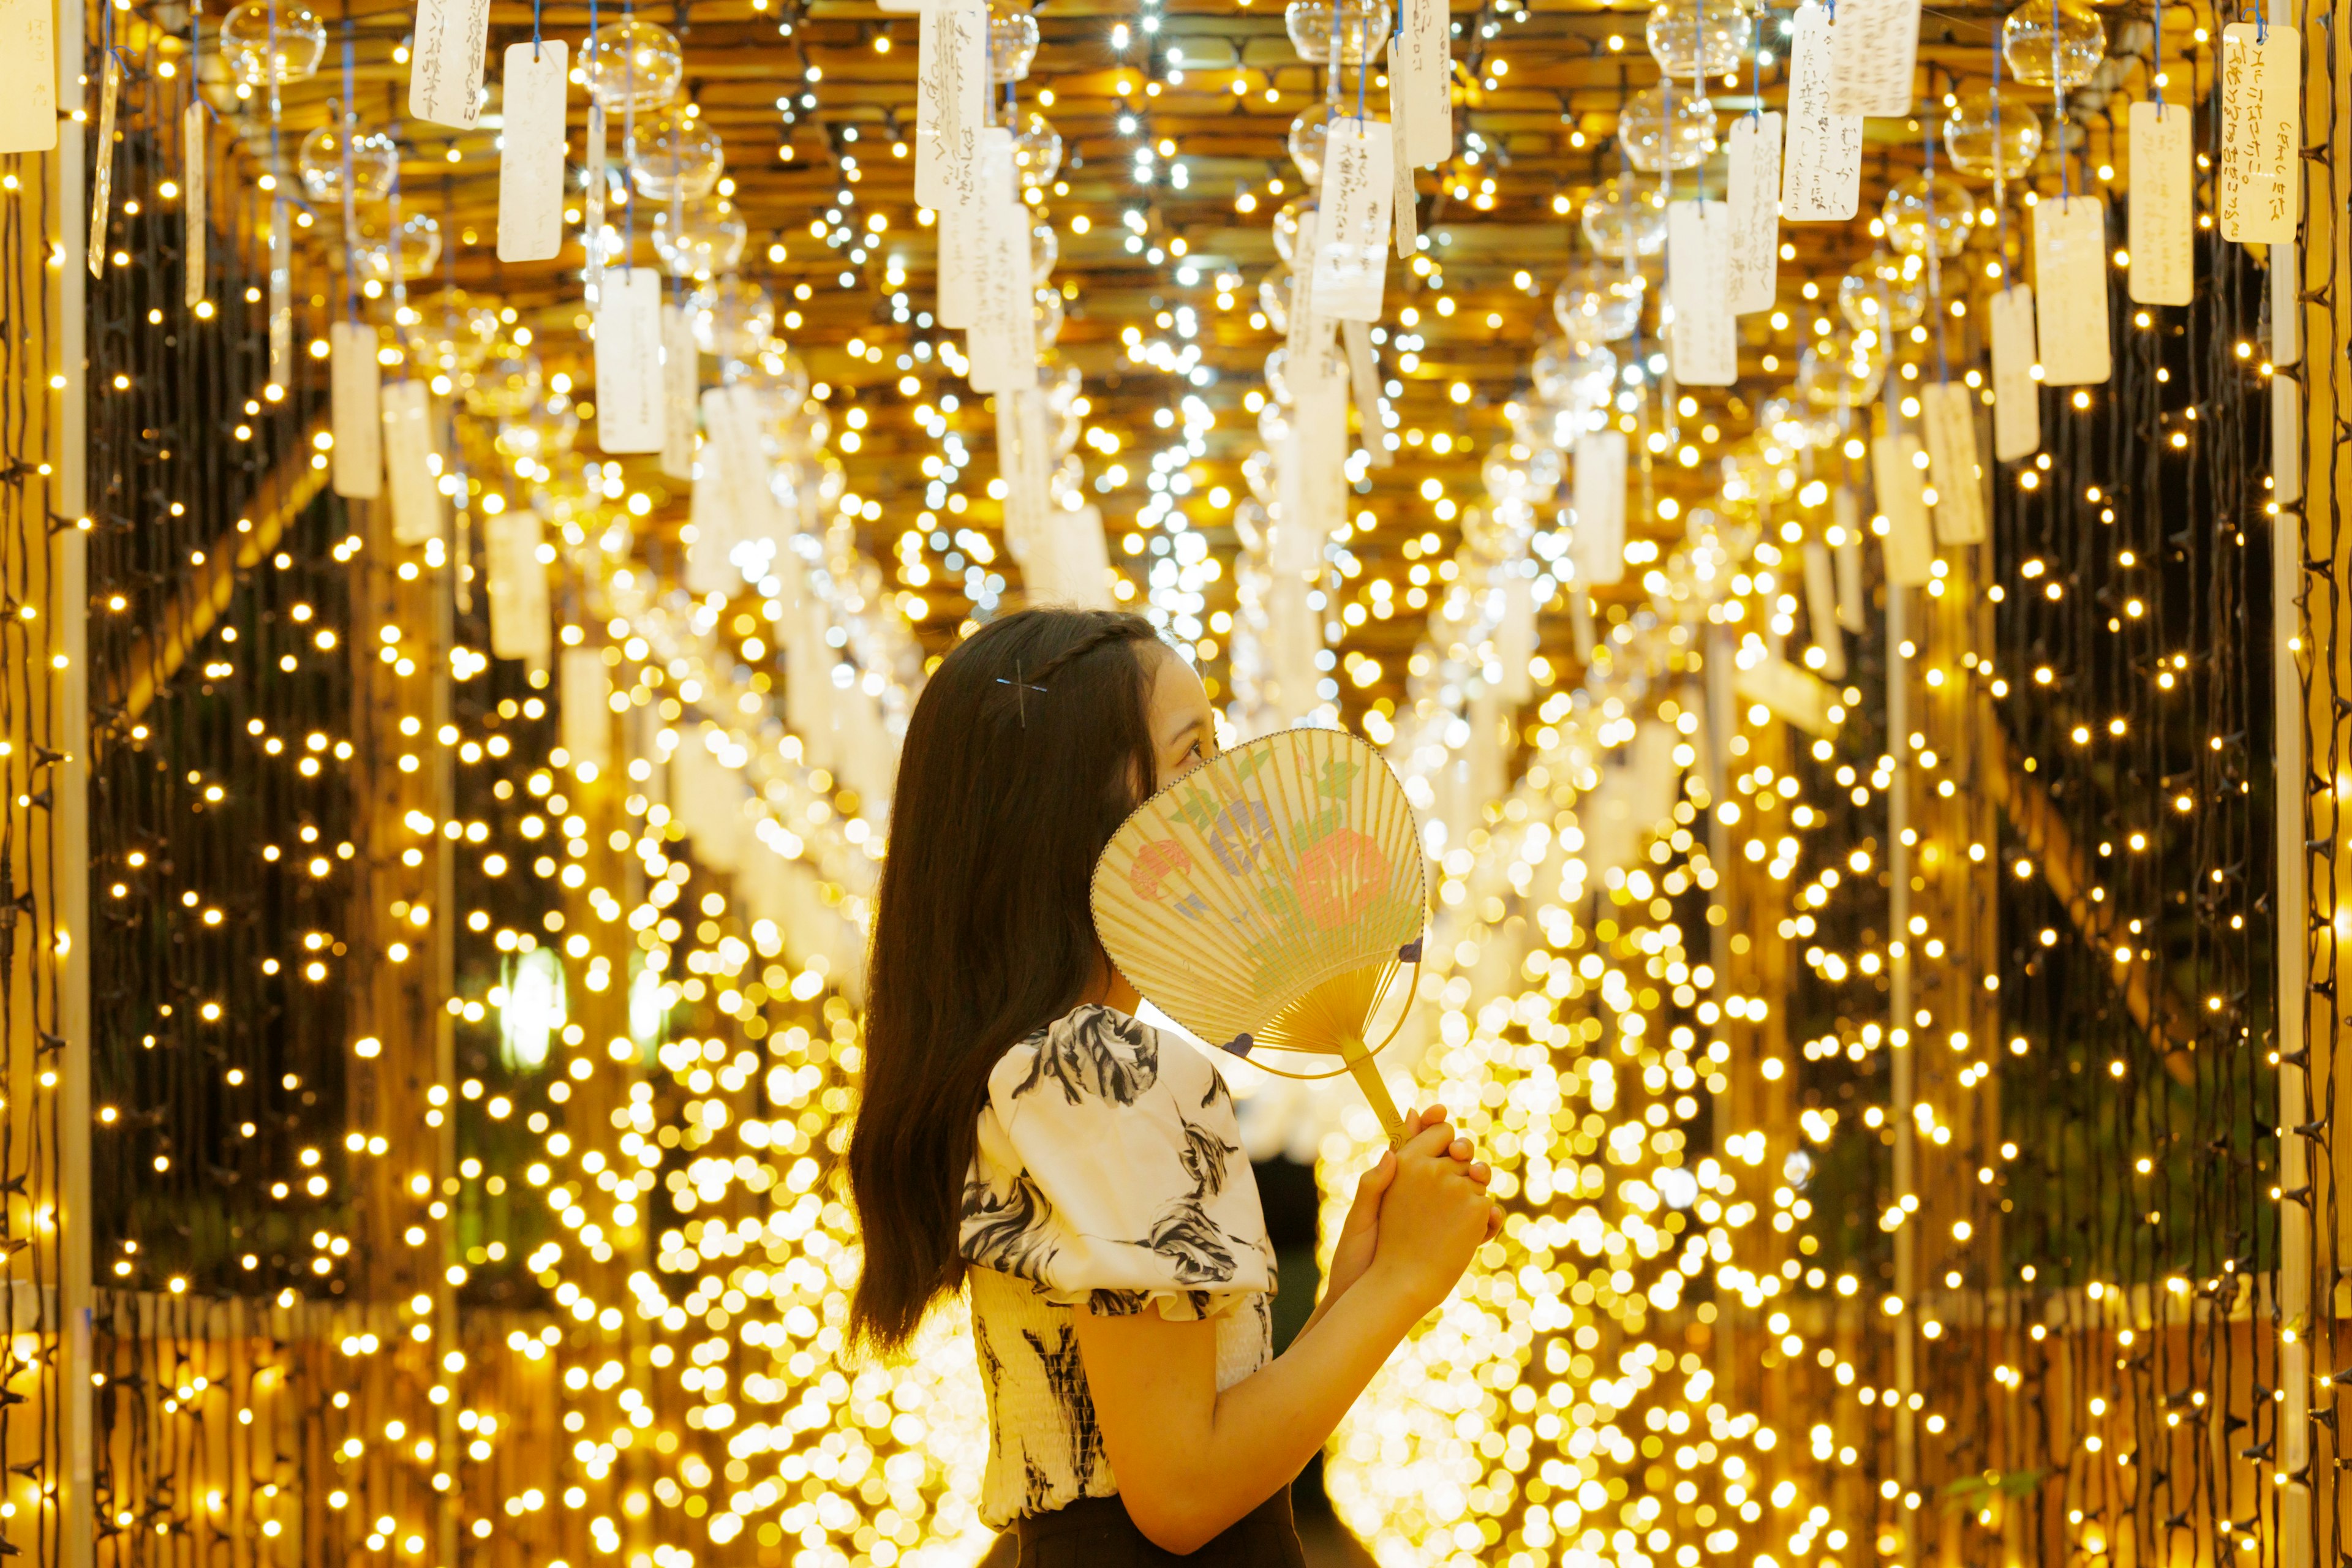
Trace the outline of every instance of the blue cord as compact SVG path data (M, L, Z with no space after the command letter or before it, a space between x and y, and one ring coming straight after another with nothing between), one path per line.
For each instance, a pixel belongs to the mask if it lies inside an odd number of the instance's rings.
M353 252L355 202L352 143L356 117L352 108L354 79L354 47L352 22L347 16L343 22L342 51L343 124L339 128L342 155L342 195L347 310L349 319L355 324L359 319L358 285Z
M540 0L533 0L532 10L533 27L532 37L533 54L532 58L535 64L540 62L541 39L541 19Z

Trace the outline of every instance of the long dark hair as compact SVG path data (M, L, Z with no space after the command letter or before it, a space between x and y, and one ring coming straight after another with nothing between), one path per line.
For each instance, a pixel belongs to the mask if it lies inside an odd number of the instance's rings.
M873 926L862 1100L846 1162L866 1254L851 1308L854 1335L886 1352L905 1344L932 1301L961 1282L958 1217L992 1069L1008 1047L1076 1006L1104 971L1087 893L1098 853L1152 784L1157 765L1147 718L1155 631L1141 616L1112 612L1031 608L987 624L944 658L918 700L905 736Z

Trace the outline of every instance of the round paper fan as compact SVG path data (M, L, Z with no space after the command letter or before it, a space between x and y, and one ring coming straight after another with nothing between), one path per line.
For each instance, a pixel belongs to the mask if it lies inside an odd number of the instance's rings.
M1137 989L1193 1035L1241 1055L1275 1051L1335 1058L1356 1077L1394 1143L1402 1124L1372 1059L1379 1047L1366 1038L1410 965L1417 983L1425 908L1422 852L1412 809L1397 778L1369 743L1342 731L1301 729L1277 732L1227 752L1189 773L1140 805L1106 847L1094 873L1090 901L1098 935L1114 965Z

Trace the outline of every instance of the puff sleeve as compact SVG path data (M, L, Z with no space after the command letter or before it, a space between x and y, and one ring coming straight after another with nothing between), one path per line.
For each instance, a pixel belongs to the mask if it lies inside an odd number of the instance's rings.
M1211 1061L1181 1040L1164 1040L1150 1027L1109 1008L1087 1005L1009 1050L993 1070L961 1215L961 1252L966 1263L1028 1279L1048 1300L1108 1315L1131 1315L1152 1302L1171 1321L1214 1317L1273 1289L1272 1251L1253 1173L1242 1150L1233 1101Z

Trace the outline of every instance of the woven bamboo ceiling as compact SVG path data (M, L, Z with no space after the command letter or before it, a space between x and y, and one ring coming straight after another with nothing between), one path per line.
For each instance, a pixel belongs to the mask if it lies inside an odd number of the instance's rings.
M1323 98L1323 73L1295 52L1276 0L1172 0L1165 14L1097 0L1050 0L1035 13L1042 38L1017 101L1048 115L1066 143L1062 171L1038 210L1059 234L1060 360L1083 373L1095 437L1081 449L1117 559L1143 499L1149 455L1171 438L1153 419L1196 393L1216 414L1182 510L1215 545L1229 542L1232 508L1211 499L1247 495L1239 465L1260 442L1245 402L1280 336L1255 314L1260 280L1279 268L1269 232L1276 209L1304 192L1286 144L1294 118ZM847 465L849 489L881 504L867 543L885 561L922 509L923 461L941 449L914 415L959 395L951 424L976 455L959 525L994 528L992 425L984 402L914 343L947 334L895 319L889 296L903 288L919 311L932 300L932 244L911 196L917 20L858 0L725 0L639 10L681 39L688 95L723 137L731 195L751 233L741 272L774 296L782 336L826 389L837 433L854 406L867 421ZM1404 575L1403 545L1435 531L1441 558L1454 547L1423 488L1475 501L1481 455L1508 434L1502 405L1523 390L1535 347L1552 328L1550 292L1572 255L1585 252L1576 216L1585 193L1621 168L1614 131L1620 103L1658 78L1643 37L1647 8L1552 0L1455 4L1457 161L1419 179L1430 272L1391 265L1389 331L1414 310L1418 352L1381 351L1407 443L1356 503L1379 520L1350 544L1369 577ZM561 262L517 268L495 260L497 100L478 131L457 133L406 120L408 5L362 0L343 13L321 5L329 42L318 73L284 93L280 146L328 120L349 36L360 124L400 138L404 202L437 216L453 251L440 269L460 288L516 308L550 370L590 381L576 225ZM1869 121L1862 215L1851 225L1785 226L1780 321L1743 320L1741 386L1709 394L1658 467L1657 484L1697 494L1763 399L1786 389L1815 317L1833 312L1836 280L1877 247L1872 220L1889 185L1917 172L1947 94L1985 83L2000 9L1948 5L1927 14L1919 53L1918 120ZM1134 361L1126 335L1178 346L1176 311L1192 308L1205 387ZM1401 613L1351 630L1347 645L1382 658L1387 687L1421 620ZM2086 173L2112 155L2101 96L2076 95L2074 139ZM502 0L492 7L489 83L506 44L531 37L533 10ZM924 638L942 647L968 606L950 586L931 592ZM593 23L589 7L565 4L536 15L544 34L580 41ZM257 147L262 125L206 64L207 90ZM1725 117L1756 103L1752 63L1710 92ZM646 462L657 526L685 510ZM571 93L573 178L585 141L586 94ZM1786 71L1776 58L1760 71L1764 103L1782 101ZM1784 12L1763 16L1757 35L1768 54L1783 39ZM1555 605L1542 640L1557 658L1570 641ZM1113 462L1125 467L1125 483L1096 494ZM1721 152L1698 174L1720 192ZM1143 148L1155 177L1137 178Z

